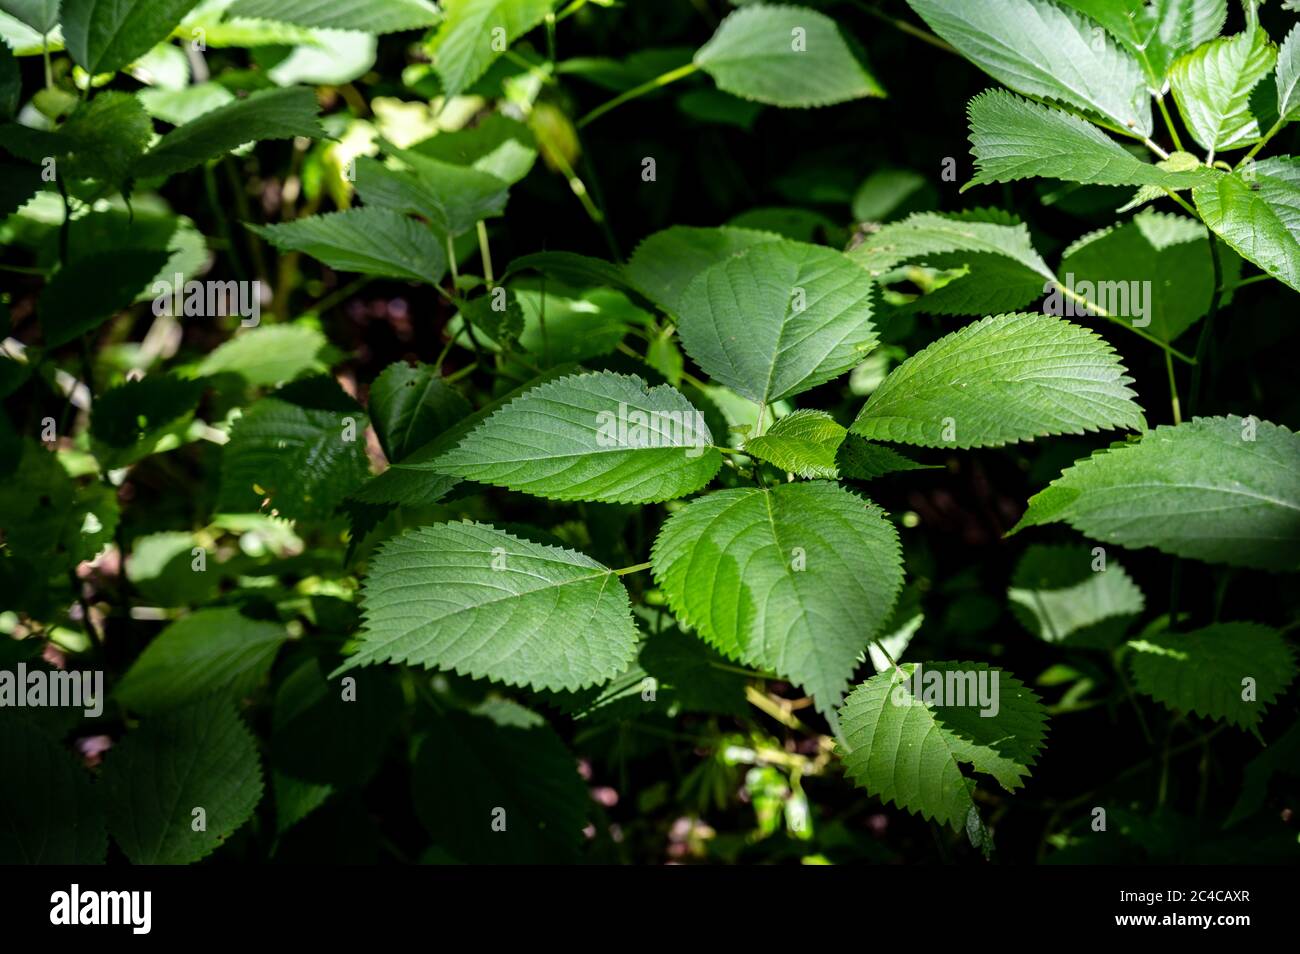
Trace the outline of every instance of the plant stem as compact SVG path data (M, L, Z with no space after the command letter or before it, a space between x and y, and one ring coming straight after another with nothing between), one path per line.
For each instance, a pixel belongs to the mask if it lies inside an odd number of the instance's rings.
M495 283L489 241L485 223L482 219L476 223L480 250L484 271L484 276L490 289Z
M1266 274L1259 274L1241 280L1232 285L1222 286L1218 290L1221 294L1225 292L1234 291L1238 288L1264 281L1271 279L1273 276Z
M638 564L620 569L614 571L617 576L622 576L648 569L652 566L652 562L646 562Z
M1164 96L1157 94L1155 98L1167 128L1170 134L1172 142L1176 151L1184 151L1184 147L1176 130L1176 128L1166 104Z
M1173 190L1165 189L1166 194L1193 217L1199 219L1199 215L1193 206L1176 194Z
M1144 144L1162 160L1169 159L1169 153L1157 144L1152 141L1148 136L1143 139Z
M855 0L854 6L871 16L888 24L901 31L943 51L960 56L959 52L952 46L940 38L904 20L890 16L877 8L860 0Z
M1195 360L1145 331L1111 314L1106 310L1082 296L1073 290L1057 283L1057 287L1061 293L1090 312L1113 322L1132 331L1144 339L1156 345L1172 356L1178 358L1186 363L1194 364Z
M1239 169L1253 158L1285 124L1284 120L1279 119L1251 149L1246 154L1238 163L1236 168Z
M1164 354L1169 384L1172 416L1174 424L1177 425L1182 423L1180 405L1173 365L1172 356L1167 352Z
M688 63L626 91L610 100L588 113L578 121L577 127L581 129L598 118L620 105L690 75L699 69L694 63Z

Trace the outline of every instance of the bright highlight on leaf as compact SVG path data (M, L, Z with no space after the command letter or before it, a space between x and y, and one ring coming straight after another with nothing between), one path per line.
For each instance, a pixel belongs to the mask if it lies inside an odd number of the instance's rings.
M1077 434L1116 426L1144 430L1145 422L1119 358L1104 340L1084 328L1047 315L1015 314L985 318L937 341L897 367L873 393L850 429L866 438L936 447L996 446L1056 434Z
M834 483L817 481L760 488L721 490L698 499L668 519L661 530L652 553L654 574L678 619L726 656L794 680L815 697L824 712L837 705L867 641L884 624L903 580L897 533L880 509Z
M526 540L482 524L452 523L412 530L386 543L372 560L362 596L365 624L360 649L339 672L378 662L404 663L448 670L517 686L570 691L604 681L624 669L636 653L637 633L630 614L627 592L614 572L580 553Z
M569 376L528 391L482 423L437 465L440 472L554 499L647 503L671 499L696 491L708 483L722 463L704 418L680 393L667 386L649 387L638 377L605 372Z
M808 8L780 5L755 4L733 11L721 24L712 38L695 53L694 63L712 77L720 89L739 97L782 107L809 107L824 106L862 97L886 95L879 84L847 44L833 19Z
M1176 427L1163 426L1148 432L1136 443L1115 445L1073 465L1029 502L1029 508L1015 530L1063 520L1091 538L1133 548L1154 547L1166 553L1217 563L1290 571L1300 567L1300 436L1283 427L1254 419L1229 416L1193 419Z
M962 764L993 778L1009 793L1019 789L1041 750L1046 733L1046 712L1035 694L1008 673L979 662L925 662L880 672L853 690L840 710L845 768L850 777L871 794L915 814L960 829L974 807L974 780L962 774Z

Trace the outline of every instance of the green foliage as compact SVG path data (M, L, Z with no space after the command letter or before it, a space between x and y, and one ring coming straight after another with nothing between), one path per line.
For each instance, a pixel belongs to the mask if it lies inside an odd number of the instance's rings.
M1099 337L1063 320L1044 315L1012 314L987 318L939 340L907 360L876 389L853 423L852 431L868 438L929 446L991 447L1043 436L1117 427L1144 430L1145 422L1124 370L1113 350Z
M1266 708L1295 677L1296 667L1292 650L1273 628L1252 623L1220 623L1188 633L1152 633L1128 642L1134 682L1139 690L1172 709L1221 720L1255 732Z
M879 509L831 482L819 481L773 487L717 491L697 500L665 522L652 553L654 572L678 619L727 656L792 679L811 693L824 712L838 704L864 643L883 626L903 580L896 532Z
M482 524L444 524L412 531L386 544L377 555L361 599L366 621L360 650L344 668L381 661L405 662L448 669L513 685L574 690L606 680L626 666L636 648L636 632L630 615L627 592L612 570L574 551L532 542Z
M1117 444L1074 465L1033 498L1017 529L1063 520L1092 538L1133 548L1152 547L1179 556L1234 565L1293 571L1300 567L1300 487L1295 479L1300 461L1300 437L1284 427L1257 420L1230 416L1194 419L1174 427L1162 426L1148 432L1137 443Z
M267 863L852 863L1295 860L1295 624L1300 607L1300 417L1293 384L1300 240L1295 121L1300 114L1300 30L1277 4L1215 0L908 0L908 4L632 3L537 0L0 0L0 863ZM19 689L73 686L103 676L89 700ZM1096 830L1094 806L1109 806L1111 831ZM970 155L952 139L969 122Z
M974 811L974 781L961 773L963 763L995 779L1007 792L1021 788L1041 750L1046 733L1046 712L1036 695L1008 674L983 664L930 662L909 664L877 674L853 690L839 712L844 731L845 769L853 781L884 801L956 828L967 824L968 815ZM930 697L931 679L961 687L955 694L941 691ZM989 700L982 709L970 701L977 697Z
M845 42L833 20L813 10L793 6L754 4L734 11L720 25L712 39L697 51L694 63L712 77L720 89L742 98L783 107L817 107L868 96L883 96L885 92Z

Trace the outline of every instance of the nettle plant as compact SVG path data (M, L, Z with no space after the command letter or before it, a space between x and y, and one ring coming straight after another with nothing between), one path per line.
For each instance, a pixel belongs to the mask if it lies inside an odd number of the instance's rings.
M907 41L957 52L1003 84L969 101L974 188L1029 178L1130 189L1126 220L1079 237L1051 268L1017 215L993 208L900 214L925 178L895 171L871 178L854 201L856 226L761 211L722 226L651 229L623 261L586 153L612 110L681 83L680 109L697 121L749 128L764 107L805 109L886 96L853 32L819 9L752 2L726 14L704 45L628 58L556 57L571 25L596 30L608 4L536 0L369 0L332 4L292 0L0 0L2 239L15 258L4 313L0 582L5 666L37 684L61 669L108 671L104 723L43 700L0 713L0 859L103 862L110 841L133 863L199 861L231 837L249 859L272 857L293 828L341 803L335 826L373 828L361 795L410 785L392 827L418 817L431 861L576 859L586 826L595 857L620 857L601 813L614 803L583 779L675 742L696 761L676 791L650 785L638 802L646 814L675 797L688 830L671 835L689 855L713 835L699 819L742 794L755 813L749 844L778 832L832 854L840 822L817 820L803 784L842 773L868 795L949 829L991 856L993 828L1046 750L1049 712L1039 693L1070 683L1051 713L1133 706L1143 735L1162 712L1164 802L1173 731L1191 716L1219 723L1192 740L1206 752L1222 728L1254 733L1295 676L1291 644L1268 620L1179 609L1184 560L1270 574L1300 570L1300 438L1282 424L1202 406L1205 370L1236 288L1269 278L1300 291L1300 164L1261 153L1300 111L1300 26L1275 46L1248 0L1240 32L1224 35L1227 0L908 0L929 31L871 7ZM945 629L921 610L932 581L916 512L889 513L871 499L988 448L1123 431L1091 456L1039 456L1033 494L1007 545L1022 547L1005 602L1056 663L1032 689L1000 665L942 651ZM427 312L388 317L437 325L439 349L356 378L325 319L376 282L426 296ZM550 215L585 217L610 257L545 248L493 265L491 238L526 243L530 222L502 215L524 182L544 181ZM1102 798L1056 801L1046 832L1061 849L1107 829ZM1256 760L1229 822L1252 816L1296 743L1296 729ZM1168 557L1169 611L1155 611L1121 560L1148 547ZM1098 328L1161 356L1167 375L1136 382ZM569 85L584 82L616 94L575 121ZM379 50L405 55L399 83L374 72ZM624 179L651 186L664 156L646 155ZM955 184L967 160L935 155L936 180ZM1150 426L1151 396L1168 386L1170 423ZM916 317L941 319L927 341Z

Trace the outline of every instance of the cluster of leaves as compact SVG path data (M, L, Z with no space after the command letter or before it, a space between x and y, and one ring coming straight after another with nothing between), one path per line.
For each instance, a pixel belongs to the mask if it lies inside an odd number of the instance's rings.
M1076 237L1049 266L1038 229L997 208L936 212L938 188L918 172L880 168L843 199L851 225L811 210L838 179L832 160L785 183L793 208L756 208L716 226L626 227L640 242L625 260L596 177L601 130L681 82L680 121L747 134L765 109L872 115L894 81L859 41L903 20L874 8L869 32L811 6L742 3L695 45L559 60L556 47L608 29L606 3L544 0L201 0L0 0L0 235L27 287L2 299L0 536L1 665L108 671L105 730L67 710L0 711L0 860L100 862L114 851L134 863L192 863L218 849L264 860L315 821L339 843L383 845L398 858L466 862L625 857L610 800L583 778L638 775L641 817L667 812L674 855L735 859L766 841L774 858L878 858L892 850L809 804L805 779L836 792L835 776L992 856L995 829L1047 750L1048 718L1130 707L1168 773L1172 737L1190 725L1204 751L1222 727L1273 743L1251 762L1227 821L1238 844L1295 845L1260 813L1300 734L1268 724L1296 674L1284 623L1295 599L1224 618L1230 568L1261 584L1300 570L1300 435L1233 402L1199 417L1226 312L1242 285L1275 278L1283 306L1300 287L1300 166L1291 156L1255 157L1300 115L1300 24L1276 47L1251 0L1229 35L1227 0L911 0L906 34L959 54L1006 87L979 92L968 104L973 187L1032 179L1069 183L1040 203L1138 213ZM978 460L1018 460L1034 492L1003 527L1017 563L1004 595L981 592L978 557L964 544L942 573L922 491ZM1083 796L1055 800L1045 827L1060 860L1086 855L1090 797L1114 771L1098 764ZM348 347L334 320L342 310L374 336L363 294L380 288L380 313L419 342L385 361L371 336ZM993 709L917 691L923 673L994 685ZM624 164L619 189L660 188L672 144ZM1053 661L1031 687L994 660L1017 640ZM1116 809L1117 843L1148 851L1160 816ZM570 218L608 253L548 249L548 220ZM730 847L702 819L749 803L753 830ZM1167 613L1120 563L1118 551L1148 578L1173 579ZM696 759L676 788L657 778L665 754ZM957 160L926 158L955 205ZM573 105L596 87L614 96L581 117ZM1140 287L1120 310L1093 290ZM1020 630L992 636L987 604ZM427 835L392 840L412 811ZM1193 595L1191 579L1215 581L1213 606ZM491 242L519 251L497 275ZM1168 379L1171 419L1152 398Z

